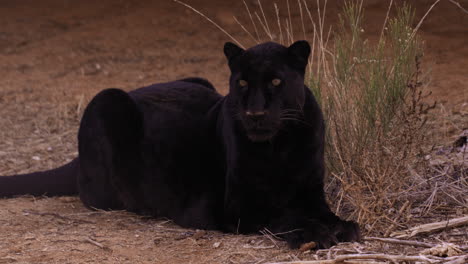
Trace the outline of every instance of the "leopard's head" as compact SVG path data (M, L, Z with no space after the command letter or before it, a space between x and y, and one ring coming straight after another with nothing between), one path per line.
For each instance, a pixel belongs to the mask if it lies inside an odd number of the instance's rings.
M270 141L287 121L299 119L304 105L305 98L304 77L310 51L310 45L305 41L297 41L288 47L272 42L260 44L245 50L234 44L229 42L224 45L224 52L228 61L231 72L229 98L229 106L231 113L243 129L249 139L254 142Z

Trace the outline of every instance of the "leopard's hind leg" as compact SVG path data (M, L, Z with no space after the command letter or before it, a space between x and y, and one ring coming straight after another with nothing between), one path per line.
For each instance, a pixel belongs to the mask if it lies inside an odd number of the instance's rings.
M78 138L79 146L80 172L78 184L79 188L80 198L87 207L107 210L112 209L124 209L137 211L139 206L136 201L139 194L140 167L141 163L140 152L140 143L143 136L143 123L142 116L132 98L124 91L117 89L106 89L94 97L85 110L80 126Z

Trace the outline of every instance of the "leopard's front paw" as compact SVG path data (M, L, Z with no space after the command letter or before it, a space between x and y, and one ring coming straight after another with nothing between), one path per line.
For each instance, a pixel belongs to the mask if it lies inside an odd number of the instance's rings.
M349 242L360 241L361 239L360 228L358 224L356 222L352 221L340 221L334 228L334 232L336 237L339 242Z
M315 242L317 249L324 249L329 248L335 245L340 242L346 242L359 241L361 237L360 236L360 230L358 224L352 221L344 221L340 220L339 222L331 226L324 223L316 222L312 222L303 230L294 232L284 237L288 244L292 248L297 248L301 247L304 243Z
M323 224L316 223L308 226L303 230L292 233L284 237L290 247L294 249L301 247L303 244L313 242L316 244L315 248L319 249L323 249L328 248L338 243L338 239L333 231L329 229L329 227Z

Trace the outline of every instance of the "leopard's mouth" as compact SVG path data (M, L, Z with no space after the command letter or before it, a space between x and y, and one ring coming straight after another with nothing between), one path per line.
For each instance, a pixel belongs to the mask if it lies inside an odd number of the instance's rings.
M242 123L243 130L246 135L250 141L255 142L263 142L271 140L276 134L278 126L276 122L273 121L271 117L265 117L261 119L243 118Z
M270 129L263 129L255 128L257 129L252 129L247 131L247 136L251 141L256 142L262 142L270 140L275 136L276 132Z

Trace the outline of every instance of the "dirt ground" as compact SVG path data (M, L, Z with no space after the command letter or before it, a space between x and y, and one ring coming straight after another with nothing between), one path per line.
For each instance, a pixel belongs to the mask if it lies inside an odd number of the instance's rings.
M204 19L172 1L118 1L21 0L0 2L0 176L52 168L65 163L77 155L76 132L83 109L94 94L105 88L114 87L129 90L156 82L163 82L190 76L200 76L209 79L222 94L227 92L228 71L222 49L224 43L230 39ZM123 212L88 211L76 197L22 197L0 200L0 263L261 263L325 257L333 251L305 252L288 250L284 243L260 235L244 236L209 232L205 233L182 229L165 220L149 219ZM427 18L419 31L425 42L425 54L423 68L431 80L427 88L433 92L430 100L437 100L440 104L434 115L432 134L436 134L442 142L449 144L464 130L468 129L468 15L449 1L441 1ZM217 22L247 46L252 44L232 17L248 22L242 1L186 0L192 5ZM389 1L365 1L367 22L366 35L378 37ZM416 252L414 248L400 248L379 244L371 250L399 253ZM329 1L328 14L330 24L334 24L342 1ZM417 9L417 22L430 6L433 1L411 1ZM460 228L453 233L454 241L468 240L467 229ZM364 249L367 243L351 244L332 252ZM274 9L265 2L267 16L274 18ZM298 11L293 11L294 22L298 19ZM460 2L468 10L468 0ZM286 1L278 1L282 11ZM256 1L247 1L253 9Z

